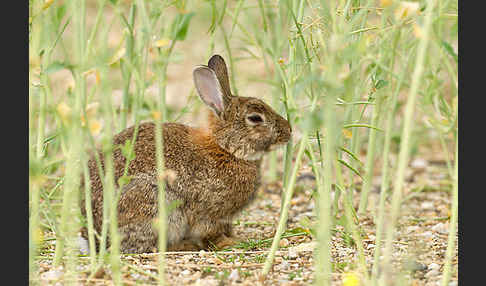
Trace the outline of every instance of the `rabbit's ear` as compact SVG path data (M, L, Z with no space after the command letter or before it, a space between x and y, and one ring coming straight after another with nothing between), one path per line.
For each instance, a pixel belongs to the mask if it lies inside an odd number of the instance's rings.
M217 77L222 88L224 98L222 99L227 103L231 102L231 98L232 96L229 81L227 69L224 59L219 55L216 54L211 57L208 63L208 66L215 71Z
M223 94L221 86L216 75L215 71L208 67L204 66L197 66L193 71L193 75L194 81L198 94L205 104L212 108L219 117L224 110L225 106L223 99Z

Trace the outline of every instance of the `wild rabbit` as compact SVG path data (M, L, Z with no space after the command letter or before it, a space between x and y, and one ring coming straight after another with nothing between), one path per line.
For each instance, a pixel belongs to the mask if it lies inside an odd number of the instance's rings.
M260 171L262 155L288 142L291 136L291 128L288 121L279 115L269 106L257 98L235 96L231 94L226 65L222 57L214 54L209 61L207 66L199 65L193 71L193 79L199 96L206 105L212 109L208 117L209 125L205 128L195 128L176 123L166 123L162 126L165 163L165 168L171 170L176 175L174 180L167 180L165 189L167 203L177 200L180 204L168 214L167 250L193 250L206 249L212 245L221 248L231 245L237 241L232 232L232 218L253 200L261 182ZM131 178L130 182L122 188L118 205L118 225L121 238L121 252L126 253L140 253L157 251L157 230L153 228L153 221L158 215L158 198L155 137L154 123L141 123L139 127L134 148L135 158L129 163L128 174ZM94 229L101 234L103 201L102 185L95 160L92 157L88 163L91 183ZM115 178L115 183L123 175L126 159L119 148L115 147L113 155ZM135 127L130 127L114 136L114 147L132 138ZM85 227L81 232L83 237L87 239L87 231ZM81 212L85 217L86 211L82 202ZM98 151L102 162L102 153Z

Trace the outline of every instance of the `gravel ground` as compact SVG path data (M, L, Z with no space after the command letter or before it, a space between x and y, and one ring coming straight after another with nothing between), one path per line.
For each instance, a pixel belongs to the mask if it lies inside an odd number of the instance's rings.
M244 241L228 251L173 252L167 253L167 279L170 285L310 285L313 281L313 250L316 243L308 228L315 221L314 202L311 196L314 187L313 174L304 166L300 172L296 189L292 199L286 233L280 244L280 249L276 254L274 265L269 275L264 278L259 275L269 248L278 223L282 187L277 183L263 185L254 203L239 216L235 222L235 234ZM401 277L406 283L401 285L428 286L439 285L443 268L449 226L451 182L447 178L446 162L432 159L416 159L411 162L406 182L400 216L394 242L392 268L395 273L393 277ZM332 277L333 285L343 285L345 275L355 270L358 254L356 247L349 243L349 237L342 226L338 224L333 232L330 248L333 268ZM123 255L122 260L123 281L127 285L152 285L157 283L153 277L157 274L157 254L144 254L140 255ZM42 285L63 285L63 269L55 269L51 267L54 245L54 240L47 239L42 254L43 259L38 260L39 276ZM371 269L376 242L373 215L376 211L373 207L369 207L368 212L359 218L359 226L361 230L367 265ZM84 285L112 285L110 269L100 268L89 282L88 257L79 257L79 284ZM370 195L369 201L371 206L378 204L380 175L376 175L374 188ZM450 286L458 284L457 237ZM359 201L359 183L353 201L356 207ZM53 233L45 234L45 238L53 237ZM397 284L390 280L389 285Z

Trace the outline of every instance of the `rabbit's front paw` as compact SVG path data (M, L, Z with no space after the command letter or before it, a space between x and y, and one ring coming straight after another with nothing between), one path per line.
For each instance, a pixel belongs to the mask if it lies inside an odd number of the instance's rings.
M201 247L194 242L189 240L183 240L173 245L170 245L167 250L170 251L197 251L201 249Z

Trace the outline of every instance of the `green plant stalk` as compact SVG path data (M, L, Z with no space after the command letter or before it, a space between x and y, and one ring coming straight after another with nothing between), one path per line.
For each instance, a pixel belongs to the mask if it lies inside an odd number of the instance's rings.
M334 193L334 199L332 203L331 212L332 215L331 218L333 221L333 226L338 215L339 207L339 198L341 197L342 191L340 188L335 188ZM341 165L338 161L339 164L335 164L335 167L336 179L339 184L344 187L345 184L342 170ZM338 160L339 158L340 157L336 158Z
M354 123L359 121L357 113L360 107L352 105L345 111L346 115L346 121L351 121ZM359 145L361 139L361 135L358 130L352 133L351 144L350 150L355 154L357 154L360 146ZM351 27L352 31L357 29L362 30L366 24L368 22L366 21L368 13L363 13L360 11L356 17L362 17L362 21L359 23L359 27ZM353 173L350 173L349 178L350 185L347 192L348 200L352 201L353 195L353 185L354 187ZM347 1L344 11L344 15L341 19L340 25L338 26L342 26L346 23L344 21L349 12L351 1ZM361 91L361 85L359 85L354 93L353 97L353 101L358 101L360 97ZM359 33L352 36L358 42L362 36L362 33ZM352 167L356 167L355 162L352 160L351 165ZM351 65L360 63L353 61ZM364 105L362 111L363 112L367 105ZM366 6L369 6L369 0ZM338 195L335 199L339 199ZM353 19L353 22L358 20Z
M83 95L85 92L85 78L81 75L83 62L82 61L85 50L85 1L81 0L79 1L71 1L69 6L72 16L75 36L73 41L75 62L79 65L73 72L75 83L75 100L69 128L67 137L69 149L66 155L66 170L61 217L59 239L56 240L56 248L53 262L54 268L60 265L64 252L67 253L66 271L65 276L67 280L76 281L77 272L75 268L76 264L76 257L75 252L77 251L76 238L76 233L79 227L76 219L71 219L76 217L79 210L77 202L80 174L80 155L82 151L80 118Z
M76 241L76 233L79 228L76 219L71 219L77 217L77 193L79 185L80 170L79 161L79 157L82 150L81 141L81 129L79 125L79 115L73 117L69 127L68 135L69 149L66 155L66 171L63 198L61 213L60 232L56 242L56 249L53 264L55 268L60 265L63 254L67 253L66 272L65 276L67 280L75 280L76 274L76 252L77 248ZM83 85L83 80L79 73L75 71L76 89L76 101L74 110L74 114L80 114L81 94L84 90Z
M39 92L39 114L37 128L37 137L36 152L37 158L39 158L43 157L43 146L45 131L46 104L47 90L48 89L47 84L48 84L47 80L47 76L43 73L42 72L41 79L41 83L44 87L42 91Z
M295 67L295 63L290 69L287 75L278 62L274 62L280 74L282 80L284 84L283 85L284 90L283 91L284 96L283 99L284 104L288 122L292 124L293 122L290 112L290 107L293 102L293 91L291 87L291 83L289 81L295 73L294 74ZM289 180L290 169L292 161L292 157L293 145L292 140L289 140L286 146L285 161L284 165L283 180L284 192L287 190L287 187ZM295 49L291 43L289 46L289 64L290 62L294 63ZM284 198L286 197L284 193L282 199L281 203L281 207L283 210Z
M258 0L258 4L261 15L261 17L263 21L263 30L265 34L267 31L267 23L265 15L266 16L264 9L264 7L262 3L262 0Z
M98 0L98 7L97 14L95 20L94 26L92 27L91 32L87 40L87 44L86 51L83 57L83 62L86 62L89 58L91 54L91 49L93 41L98 31L102 18L104 10L105 5L108 0Z
M358 251L358 268L360 273L364 278L365 281L369 281L369 277L366 262L363 244L359 231L359 227L358 220L355 224L354 220L355 216L353 215L354 209L352 205L352 202L348 200L348 196L343 198L347 228L350 230Z
M223 26L224 25L219 25L220 29L222 33L224 41L224 45L228 54L229 61L230 77L231 84L234 95L238 95L238 90L235 81L235 76L234 63L231 50L230 44L227 35Z
M355 242L357 247L358 253L359 272L364 276L366 281L369 281L367 270L365 257L363 245L362 240L360 234L358 230L358 225L353 222L356 217L354 214L354 209L352 205L352 201L348 201L348 196L344 196L343 200L346 222L346 229L351 232L353 238ZM346 191L341 187L344 186L344 181L343 177L341 173L341 167L338 161L338 157L336 157L335 166L335 171L338 184L336 184L335 192L344 192ZM337 204L335 207L337 210ZM359 221L356 222L359 223Z
M322 181L318 184L322 184L322 193L319 194L318 207L318 212L317 216L318 220L318 224L316 233L316 237L318 242L317 248L314 255L315 259L315 272L314 285L325 286L330 285L331 266L330 261L330 237L331 219L330 212L331 204L330 197L332 186L332 164L335 157L335 125L335 113L333 109L334 106L326 103L324 109L324 126L326 129L326 141L324 145L324 154L326 154L324 161Z
M174 45L175 38L172 43L167 54L163 53L159 53L159 57L165 56L162 66L157 69L159 80L159 90L158 111L161 117L160 120L156 118L155 131L156 154L158 193L158 249L159 253L158 270L158 285L165 285L165 259L167 223L167 217L165 199L164 163L163 142L162 125L167 115L165 102L166 82L166 74L169 55ZM148 39L150 39L152 34L152 28L149 20L147 16L148 12L144 2L139 0L138 5L141 17L143 19L143 26L148 35ZM166 26L164 30L164 36L167 37L169 32L168 26ZM145 42L150 46L150 41Z
M86 156L83 156L83 171L84 175L85 197L85 204L87 224L88 236L88 243L90 251L89 250L90 262L90 266L93 271L96 263L96 247L94 233L94 229L92 212L91 197L91 184L89 176L89 172L87 163Z
M48 84L48 78L44 71L44 70L49 64L51 51L50 53L49 51L42 56L38 54L33 57L39 56L40 66L41 64L40 79L40 86L38 94L39 98L38 115L37 131L36 152L36 157L39 158L43 157L43 146L45 134L46 108L46 104L47 92L49 91ZM38 49L41 45L41 42L45 36L46 38L44 27L48 26L47 25L47 17L45 13L41 12L38 13L43 13L35 20L36 37L34 37L33 50L34 53L38 53ZM42 10L42 8L37 5L37 8Z
M410 147L410 139L412 128L412 119L414 114L415 102L418 92L419 85L421 81L430 33L432 20L432 14L436 1L429 0L426 7L424 24L423 35L419 42L415 64L410 90L405 108L404 120L404 124L401 136L402 140L399 153L398 162L392 198L392 204L390 224L387 229L386 234L386 239L384 257L384 267L389 268L391 264L391 255L396 226L399 213L401 199L406 168L409 157ZM384 271L383 279L380 280L380 285L384 286L390 271Z
M368 196L372 186L372 182L373 172L375 160L375 154L377 147L377 130L374 128L370 128L369 133L369 140L365 168L365 174L358 211L358 215L362 215L366 212L368 200ZM376 92L379 93L376 104L373 109L371 124L373 126L378 126L380 118L381 110L382 105L384 100L384 95L380 94L382 92Z
M34 242L35 231L39 226L38 212L39 212L38 204L39 206L39 189L38 185L32 182L32 174L29 173L29 194L31 203L30 204L29 233L29 280L35 279L37 272L35 266L35 256L37 253L37 246ZM34 137L33 133L34 119L33 117L34 113L35 100L34 96L36 88L33 85L33 79L34 75L32 69L29 64L29 157L34 157L35 152L33 139ZM38 20L34 19L30 27L29 34L29 57L35 57L34 53L38 53L38 49L40 37L40 33L32 33L30 30L36 30ZM29 1L29 8L30 12L29 16L32 17L35 7L33 2ZM37 0L36 7L40 5Z
M318 162L313 152L313 148L311 143L308 139L307 143L307 147L306 147L309 153L311 161L312 170L315 176L316 186L318 194L320 194L322 193L321 188L322 190L322 182L321 175L319 169L321 168L318 164Z
M264 266L262 273L265 277L269 273L271 266L272 266L276 251L279 245L280 239L285 229L288 217L288 213L290 205L290 201L293 194L295 182L296 182L297 173L305 148L307 139L307 135L304 130L302 136L293 170L284 194L285 194L283 206L280 213L280 217L279 222L276 233L274 237L270 251L265 261Z
M163 64L159 70L158 68L160 81L159 88L159 92L158 111L161 115L161 120L156 123L155 133L156 145L156 158L158 177L158 233L158 249L159 253L158 274L158 281L159 285L165 285L165 254L167 243L167 211L165 193L165 170L162 127L167 118L166 97L167 75L167 69L170 56L174 45L171 45L170 49L164 53L158 54L165 59ZM169 29L167 25L165 31L167 38ZM176 41L174 38L173 43Z
M124 130L127 126L127 121L130 96L129 92L132 75L132 69L125 66L122 67L123 78L124 80L123 97L122 104L120 108L120 130ZM126 40L126 59L132 63L134 58L133 52L135 39L133 31L134 27L136 11L136 4L132 3L129 14L128 24L131 26L131 30L129 30L129 35Z
M113 150L112 133L114 126L113 122L115 122L113 108L111 101L108 77L108 67L105 63L100 69L101 83L101 96L100 100L103 108L103 115L105 122L105 127L102 139L102 146L104 170L99 170L99 174L103 174L102 180L103 188L103 201L102 220L101 237L99 245L98 265L104 264L107 260L111 260L115 283L120 283L119 272L120 263L119 262L119 236L117 232L117 217L116 212L118 199L115 195L113 160L112 154ZM103 25L100 37L102 39L106 39L111 25ZM106 55L108 49L106 41L99 41L99 50ZM106 256L108 241L112 250ZM103 7L104 0L100 0L99 7ZM95 157L97 161L98 168L100 168L98 158ZM108 238L108 233L111 236Z
M103 201L108 201L108 205L109 223L110 259L111 269L114 285L121 285L122 281L121 277L120 246L120 236L118 232L118 219L117 215L118 209L118 200L115 191L114 166L113 159L113 132L114 128L113 115L111 114L112 108L111 93L108 86L108 81L107 79L108 71L105 66L101 69L102 85L102 94L101 98L104 112L103 115L106 128L104 128L102 141L102 145L104 161L104 170Z
M34 279L37 274L35 270L34 260L34 256L37 255L38 245L41 241L35 241L39 239L40 226L39 228L39 195L40 189L38 182L30 182L30 189L32 194L31 201L30 217L29 230L29 273L30 279Z
M385 201L389 185L389 171L390 169L388 165L392 132L394 111L397 103L398 94L406 74L404 71L398 82L396 88L388 105L388 110L391 110L387 114L385 121L385 135L383 151L383 162L382 171L381 190L378 209L378 217L376 221L376 244L374 254L374 261L372 269L372 285L376 285L376 279L378 276L379 260L381 253L382 238L383 232L385 212ZM395 43L398 43L398 38L400 37L400 33L398 30ZM408 64L411 61L407 61Z
M453 184L452 197L451 215L449 223L449 229L448 240L443 271L441 283L441 286L448 286L451 275L451 269L452 259L454 255L456 235L457 230L456 225L458 221L458 138L456 135L456 146L455 155Z
M167 214L165 194L164 165L164 159L162 125L164 121L162 120L156 122L155 134L156 144L156 158L158 178L157 183L158 181L158 249L159 253L158 274L158 278L159 285L165 285L165 255L167 239ZM165 86L166 78L164 74L161 81L162 83L161 89L165 90ZM161 112L165 107L160 98L159 103L159 112ZM161 97L165 96L165 92L161 92Z

